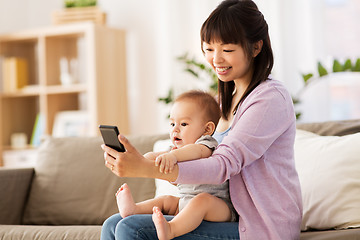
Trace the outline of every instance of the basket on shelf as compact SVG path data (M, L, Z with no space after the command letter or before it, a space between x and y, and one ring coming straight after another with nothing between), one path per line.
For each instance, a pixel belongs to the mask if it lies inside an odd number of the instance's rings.
M87 21L91 21L98 24L105 24L106 22L106 13L102 11L97 7L96 6L92 6L90 7L79 7L67 8L59 10L54 11L52 14L52 20L54 24L63 24L77 22Z

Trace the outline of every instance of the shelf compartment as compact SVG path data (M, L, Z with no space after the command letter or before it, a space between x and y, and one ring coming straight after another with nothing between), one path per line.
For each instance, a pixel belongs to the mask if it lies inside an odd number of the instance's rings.
M55 36L50 36L45 38L46 48L46 61L47 65L46 74L46 85L50 86L63 84L64 85L67 83L62 82L61 75L62 73L60 65L60 61L64 61L67 69L64 73L68 73L72 80L72 83L84 82L86 79L81 79L82 77L81 73L79 73L79 69L82 69L83 62L84 44L84 34L83 33L79 34L71 34ZM74 64L75 66L71 65Z
M53 127L56 115L60 112L63 111L67 111L80 110L79 105L79 94L77 93L62 93L58 94L51 94L47 95L47 110L46 108L47 116L47 124L46 122L47 130L48 134L52 134Z
M21 96L23 97L11 98L1 98L2 135L2 145L10 145L11 140L11 135L14 133L25 133L27 137L29 143L31 138L36 116L39 111L39 96ZM26 119L26 121L23 120Z
M13 57L22 58L27 61L28 69L28 85L35 85L39 84L38 69L38 39L24 39L26 40L6 41L0 41L0 55L3 59Z

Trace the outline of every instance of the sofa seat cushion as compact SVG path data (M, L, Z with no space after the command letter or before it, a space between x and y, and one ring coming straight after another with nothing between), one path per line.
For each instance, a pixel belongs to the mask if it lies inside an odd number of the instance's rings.
M360 176L359 172L360 166L360 133L358 133L342 136L322 136L309 132L297 129L295 141L295 160L302 190L303 206L303 215L302 230L316 229L320 230L325 229L343 229L360 227Z
M49 138L45 140L39 148L38 157L35 168L35 173L24 215L23 224L42 225L101 225L105 219L118 211L116 203L115 194L117 190L122 184L126 182L132 190L135 202L142 201L154 197L155 189L155 184L153 179L138 178L120 178L116 176L107 168L104 165L103 151L100 146L103 143L101 137L85 137L81 138ZM152 150L154 142L159 139L159 136L141 136L137 137L129 137L130 142L142 153Z
M32 239L41 240L57 240L61 239L74 240L99 240L101 232L101 226L95 226L91 225L85 226L45 226L23 225L0 225L0 239L5 239L28 240Z
M360 239L360 228L355 228L357 229L336 230L316 231L302 232L300 236L300 240L356 240Z

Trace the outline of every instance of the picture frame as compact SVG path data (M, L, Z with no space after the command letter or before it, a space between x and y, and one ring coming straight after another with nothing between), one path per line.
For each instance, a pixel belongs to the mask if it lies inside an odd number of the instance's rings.
M52 136L55 137L78 137L89 136L88 126L89 124L88 117L88 113L85 111L61 111L56 114L53 127Z

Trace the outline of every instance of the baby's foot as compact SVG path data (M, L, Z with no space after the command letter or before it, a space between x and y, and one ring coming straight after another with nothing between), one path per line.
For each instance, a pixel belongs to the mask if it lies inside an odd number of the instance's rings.
M172 237L171 236L171 231L169 223L167 222L162 213L158 207L154 207L153 210L152 219L154 223L156 228L157 234L159 240L166 240L174 238Z
M125 182L119 189L116 194L116 197L118 209L120 214L122 218L132 215L135 213L136 206L129 188L127 184Z

